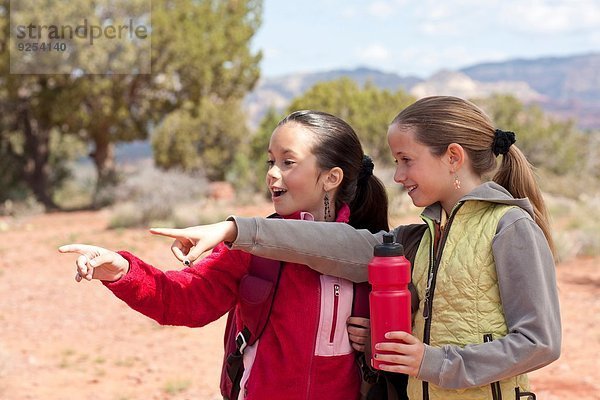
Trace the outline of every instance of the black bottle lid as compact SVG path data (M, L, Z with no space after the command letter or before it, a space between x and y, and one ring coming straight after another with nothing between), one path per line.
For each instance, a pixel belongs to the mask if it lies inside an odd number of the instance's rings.
M402 245L395 242L394 235L393 233L385 233L383 236L383 243L375 246L374 249L374 256L383 257L387 257L400 256L404 255L404 250Z

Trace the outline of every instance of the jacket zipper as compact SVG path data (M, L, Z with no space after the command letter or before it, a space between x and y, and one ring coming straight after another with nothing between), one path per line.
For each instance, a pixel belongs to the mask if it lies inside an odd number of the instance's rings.
M492 400L502 400L502 395L501 390L500 383L501 382L498 381L491 383ZM484 343L491 342L493 339L492 334L483 334L483 339Z
M464 203L458 203L452 211L450 216L443 231L442 231L436 254L434 254L434 247L435 237L432 237L432 242L430 248L430 262L424 303L423 316L425 320L424 326L423 341L424 344L429 344L430 338L431 322L431 318L433 303L433 299L435 290L437 274L439 266L450 228L459 209ZM422 382L423 400L429 400L428 382L424 381Z
M329 340L330 344L334 342L337 320L339 303L340 291L340 285L336 283L333 287L334 302L333 307L333 315L330 333Z

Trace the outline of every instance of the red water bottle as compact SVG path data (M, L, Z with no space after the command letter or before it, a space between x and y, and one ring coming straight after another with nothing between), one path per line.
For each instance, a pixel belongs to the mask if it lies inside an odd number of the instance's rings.
M372 355L376 353L375 344L382 342L391 342L383 336L389 331L400 331L411 332L411 296L408 286L411 279L411 264L404 256L404 250L402 245L394 242L394 236L391 232L383 235L383 243L374 247L374 256L368 266L368 276L372 289L369 296L370 306ZM373 367L379 369L379 361L373 358Z

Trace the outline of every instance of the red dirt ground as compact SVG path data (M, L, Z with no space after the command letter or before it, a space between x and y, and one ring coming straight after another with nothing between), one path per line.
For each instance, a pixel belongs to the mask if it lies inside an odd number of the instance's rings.
M203 328L163 327L131 310L113 296L97 281L76 283L74 279L74 255L59 255L56 249L63 244L75 242L94 244L114 249L127 249L142 256L147 261L168 269L180 268L169 251L170 239L150 236L145 230L107 230L108 213L102 211L47 214L14 221L0 218L0 400L104 400L165 399L169 400L198 399L208 400L219 399L218 383L222 353L223 319ZM571 399L585 400L600 399L600 330L598 325L600 309L600 258L575 259L557 268L563 320L563 353L558 361L530 375L532 385L540 400ZM264 208L238 210L239 215L266 215Z

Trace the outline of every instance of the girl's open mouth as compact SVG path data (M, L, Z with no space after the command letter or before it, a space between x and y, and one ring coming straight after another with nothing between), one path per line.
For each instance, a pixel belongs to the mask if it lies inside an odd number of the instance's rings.
M273 189L272 192L273 197L277 198L286 193L287 191L283 189Z

